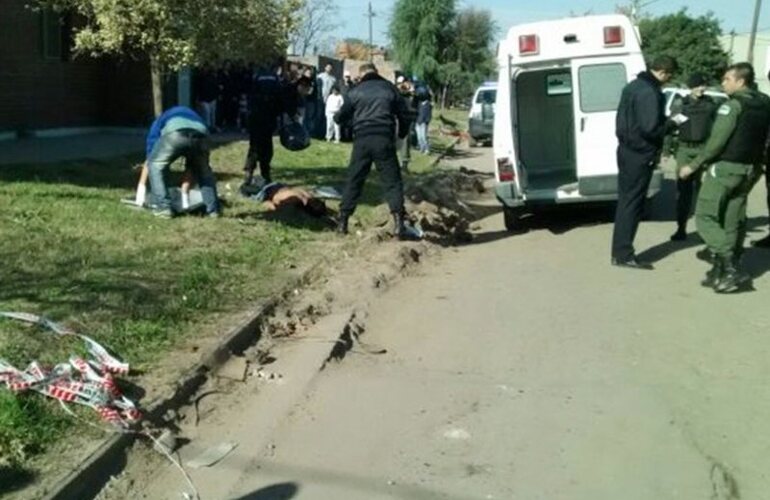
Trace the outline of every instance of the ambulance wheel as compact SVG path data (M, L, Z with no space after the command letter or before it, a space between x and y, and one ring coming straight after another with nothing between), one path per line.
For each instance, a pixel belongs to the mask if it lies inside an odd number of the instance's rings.
M520 232L526 229L522 219L522 212L520 209L508 207L503 208L504 223L506 230L510 232Z

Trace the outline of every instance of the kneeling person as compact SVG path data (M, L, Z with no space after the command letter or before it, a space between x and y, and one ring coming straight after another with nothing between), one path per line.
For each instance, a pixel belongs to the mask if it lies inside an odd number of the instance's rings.
M209 132L201 117L190 108L178 106L166 111L153 122L146 140L147 163L150 184L151 200L156 215L162 217L172 217L171 198L167 185L167 178L170 165L178 158L185 157L186 167L198 181L207 216L215 217L219 215L219 204L214 175L209 165Z

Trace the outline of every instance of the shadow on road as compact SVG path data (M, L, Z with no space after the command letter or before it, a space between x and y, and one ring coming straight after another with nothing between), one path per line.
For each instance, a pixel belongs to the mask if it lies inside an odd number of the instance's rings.
M281 483L262 488L246 495L233 499L234 500L289 500L295 497L299 490L299 486L295 483L289 482L287 483Z

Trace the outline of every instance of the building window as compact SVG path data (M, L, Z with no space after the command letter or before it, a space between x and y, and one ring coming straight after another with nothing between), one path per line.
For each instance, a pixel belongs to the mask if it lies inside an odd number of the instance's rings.
M66 22L63 16L49 9L44 9L41 13L42 43L43 55L44 59L61 60L66 60L66 56L68 52L68 47L64 47L67 40L65 33Z

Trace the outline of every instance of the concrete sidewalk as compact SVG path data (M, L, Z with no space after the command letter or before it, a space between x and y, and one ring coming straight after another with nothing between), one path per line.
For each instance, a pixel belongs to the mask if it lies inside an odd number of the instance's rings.
M14 164L51 163L62 161L84 159L98 159L107 158L142 152L144 147L144 135L140 133L99 132L72 136L43 138L39 137L0 141L0 165Z

